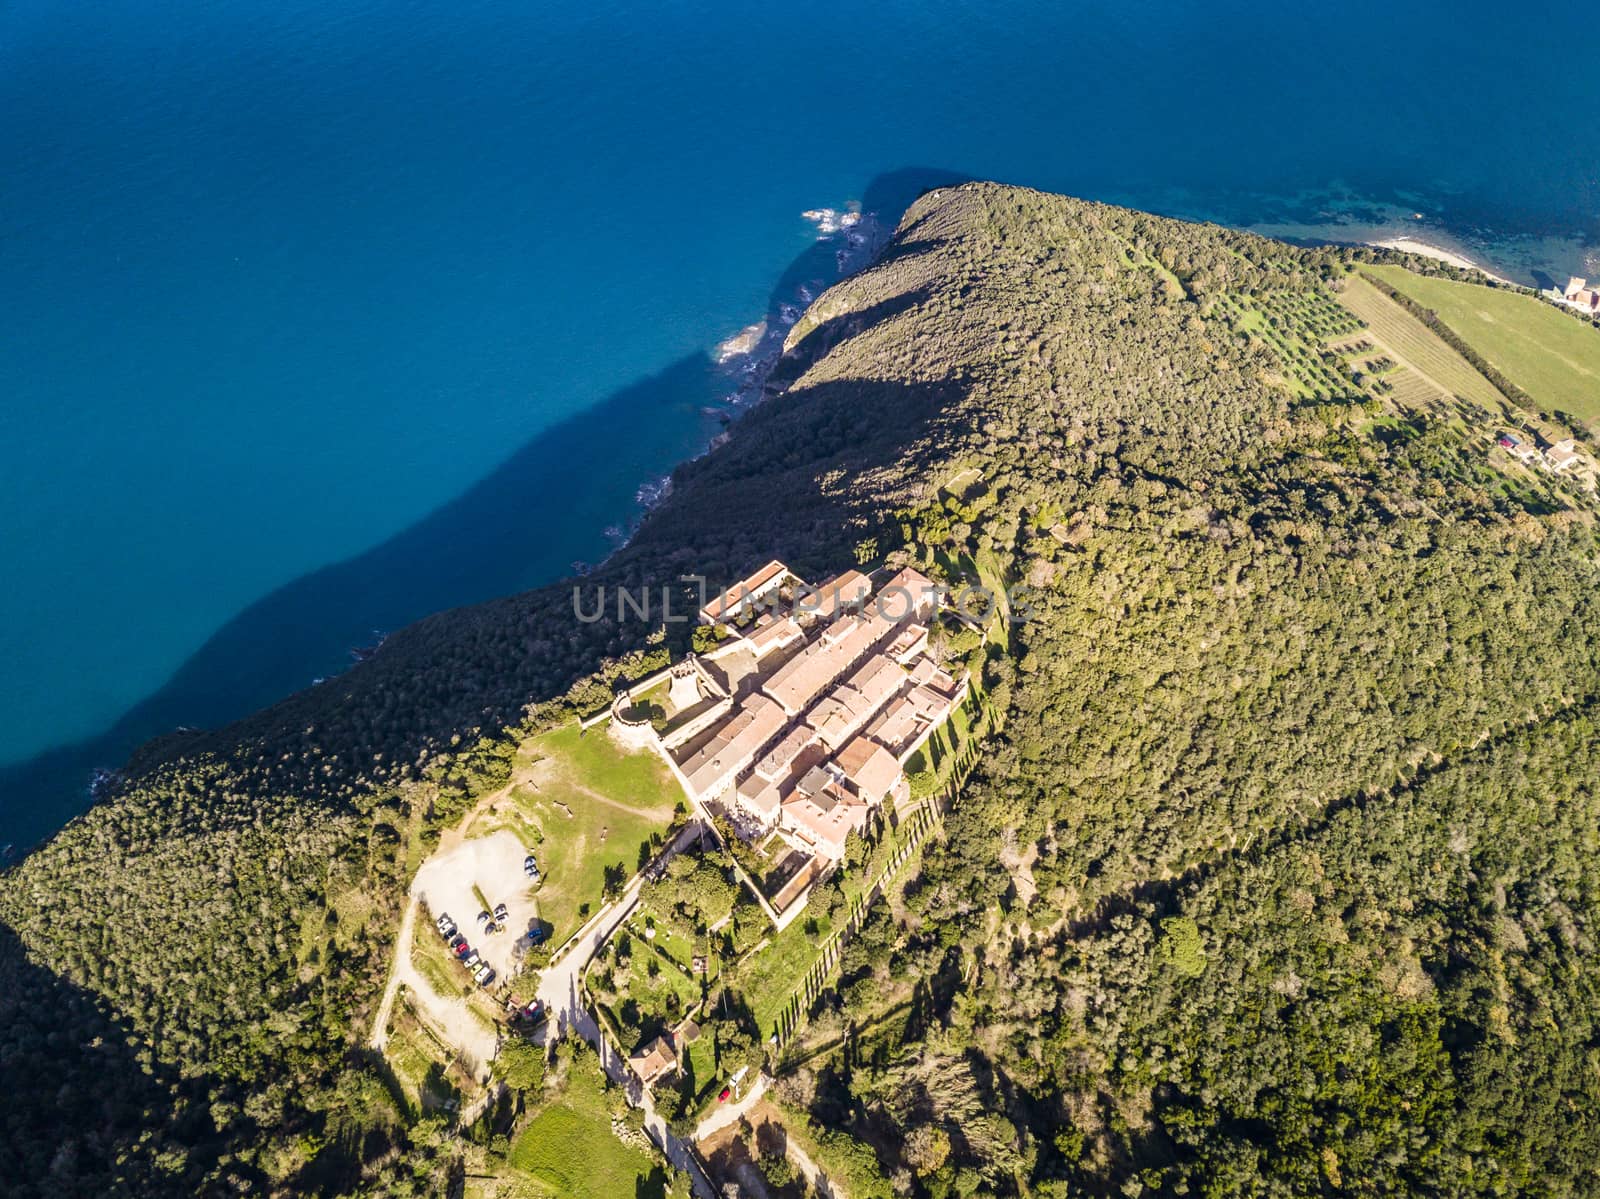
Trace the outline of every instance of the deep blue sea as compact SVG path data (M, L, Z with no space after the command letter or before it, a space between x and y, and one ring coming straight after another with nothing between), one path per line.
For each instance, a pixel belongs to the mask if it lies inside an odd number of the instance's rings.
M0 842L32 843L85 806L91 768L118 765L141 739L182 724L216 725L351 664L350 649L429 611L531 586L601 557L638 513L636 490L703 445L737 379L711 361L721 340L829 280L836 248L802 212L862 203L889 222L922 185L964 175L989 177L1176 213L1285 228L1341 220L1447 240L1522 278L1583 272L1585 248L1600 243L1600 126L1593 83L1600 9L1574 3L1521 15L1488 0L1327 6L1163 0L884 0L870 5L353 0L7 0L0 11L0 659Z

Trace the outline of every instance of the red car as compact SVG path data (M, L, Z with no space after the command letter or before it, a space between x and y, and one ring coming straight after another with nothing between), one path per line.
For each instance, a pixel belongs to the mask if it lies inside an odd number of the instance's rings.
M731 1096L731 1087L725 1086L721 1091L718 1097L718 1102L724 1102Z
M459 959L465 959L471 951L471 947L467 942L463 941L462 943L455 947L453 951L455 956Z

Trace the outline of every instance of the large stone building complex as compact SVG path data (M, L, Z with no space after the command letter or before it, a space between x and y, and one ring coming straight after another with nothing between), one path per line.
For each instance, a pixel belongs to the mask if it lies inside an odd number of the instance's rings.
M749 840L775 834L825 866L843 858L847 836L864 828L876 810L909 797L904 765L965 697L965 689L929 653L929 626L942 604L943 589L914 569L901 570L880 584L854 569L814 587L775 560L702 606L700 620L719 629L717 648L673 665L666 683L644 685L617 702L617 734L650 744L662 753L694 802L728 817Z

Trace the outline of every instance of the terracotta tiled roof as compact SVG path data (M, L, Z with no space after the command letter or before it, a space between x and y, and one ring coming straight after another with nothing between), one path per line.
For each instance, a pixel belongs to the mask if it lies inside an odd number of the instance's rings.
M676 1055L671 1042L661 1034L645 1045L628 1059L630 1064L646 1084L652 1083L668 1072L676 1068L677 1062Z
M781 561L773 560L748 577L735 583L722 593L707 603L701 610L701 617L711 623L724 622L735 617L756 598L771 590L788 572L787 568Z
M890 791L901 775L899 762L880 745L865 737L856 737L839 750L834 763L855 787L858 795L872 803L881 801Z
M894 624L877 614L844 615L826 628L820 637L778 668L767 681L762 690L779 702L792 714L797 714L811 705L824 690L894 628Z
M813 591L801 593L797 598L797 612L813 614L825 622L831 622L854 607L865 603L873 593L871 580L853 568L819 585Z
M871 811L867 804L846 793L834 783L812 797L795 796L782 804L783 819L788 827L820 852L835 859L842 854L845 840L850 831L859 830L867 821Z

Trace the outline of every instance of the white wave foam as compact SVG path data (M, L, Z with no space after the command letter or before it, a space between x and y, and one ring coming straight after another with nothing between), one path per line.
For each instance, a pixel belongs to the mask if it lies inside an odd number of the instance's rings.
M801 214L802 218L815 225L819 240L828 238L855 227L864 218L859 206L853 202L843 210L835 209L830 207L807 210Z
M738 333L720 343L716 349L715 360L720 365L726 364L734 359L751 353L760 343L767 331L767 322L763 320L745 327Z
M665 475L641 484L635 495L636 502L647 509L657 506L672 493L672 480L670 475Z

